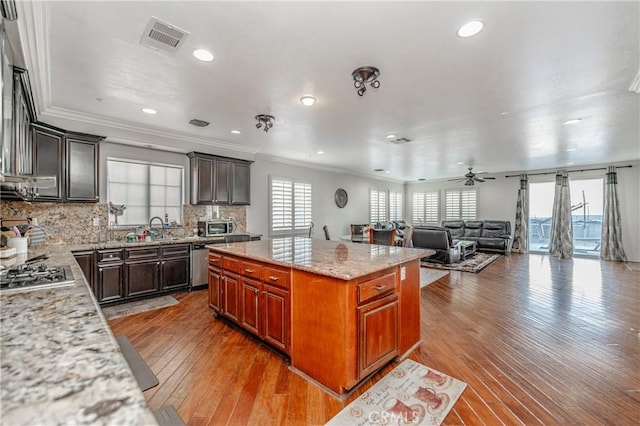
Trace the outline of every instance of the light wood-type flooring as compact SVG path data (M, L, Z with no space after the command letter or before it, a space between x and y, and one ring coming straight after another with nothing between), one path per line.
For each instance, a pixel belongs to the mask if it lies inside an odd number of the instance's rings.
M588 259L559 260L545 255L512 255L499 259L479 274L454 272L421 290L422 344L409 357L463 381L469 385L444 422L449 425L467 424L548 425L594 424L637 425L640 419L640 272L629 270L624 264ZM340 402L289 370L283 359L240 331L215 318L207 306L207 291L177 294L179 305L109 321L115 335L126 334L160 380L160 385L144 392L151 409L172 404L187 424L276 425L323 424L398 363L391 363L353 394L346 403Z

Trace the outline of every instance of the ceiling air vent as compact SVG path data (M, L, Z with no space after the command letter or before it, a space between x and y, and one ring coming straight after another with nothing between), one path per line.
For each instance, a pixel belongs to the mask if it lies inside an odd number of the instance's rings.
M189 124L191 124L197 127L205 127L209 125L210 123L206 121L197 119L193 119L189 121Z
M190 33L166 22L159 20L158 18L152 17L147 25L140 41L141 45L149 47L155 50L159 50L174 55L184 42L184 41Z
M399 138L391 139L388 141L390 142L397 145L404 144L412 141L411 139L404 137L397 137Z

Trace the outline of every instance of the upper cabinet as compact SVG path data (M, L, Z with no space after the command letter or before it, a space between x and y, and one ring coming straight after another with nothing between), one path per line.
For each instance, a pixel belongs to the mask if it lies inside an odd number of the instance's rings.
M99 172L98 168L99 160L99 142L104 138L86 134L68 133L65 136L66 162L65 163L65 197L67 201L76 202L99 202Z
M37 188L37 194L33 200L37 201L99 202L99 175L98 171L99 151L99 143L103 138L98 136L69 132L40 123L31 124L31 138L33 149L33 166L34 174L40 176L56 176L56 187Z
M250 205L250 161L215 156L192 152L187 154L190 159L191 204L238 205Z

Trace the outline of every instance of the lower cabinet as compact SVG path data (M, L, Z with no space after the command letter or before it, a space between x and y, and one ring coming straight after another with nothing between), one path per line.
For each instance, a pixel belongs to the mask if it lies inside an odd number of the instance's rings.
M377 370L398 355L398 294L393 294L380 300L368 304L358 308L359 334L359 377L362 379Z
M218 255L211 253L209 259L209 306L223 316L233 321L249 332L283 352L288 353L290 338L290 326L289 271L285 268L280 269L254 262L246 261L226 256L222 259Z
M94 251L75 252L74 254L99 302L104 304L158 294L165 292L188 288L190 277L190 244L173 244L165 246L143 246L120 249L102 249Z

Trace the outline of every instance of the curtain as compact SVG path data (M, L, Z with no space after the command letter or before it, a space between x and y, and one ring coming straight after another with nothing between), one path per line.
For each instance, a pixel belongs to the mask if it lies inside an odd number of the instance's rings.
M528 178L527 174L521 174L520 179L520 189L518 190L516 210L516 218L515 223L514 238L512 246L512 252L523 253L527 252L528 240L529 205L528 186Z
M551 229L550 254L557 257L564 258L571 258L573 253L573 239L572 218L568 172L564 171L558 171L556 175L556 180Z
M604 208L601 239L601 252L600 257L605 260L622 261L628 261L622 245L622 237L621 222L617 190L617 174L614 166L609 166L606 174L604 194Z

